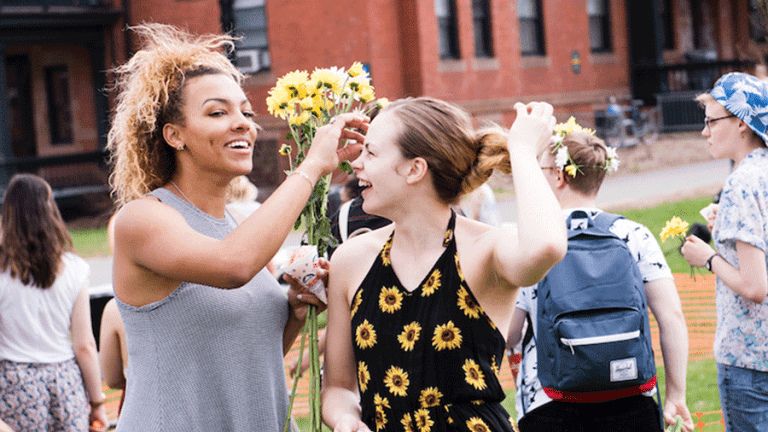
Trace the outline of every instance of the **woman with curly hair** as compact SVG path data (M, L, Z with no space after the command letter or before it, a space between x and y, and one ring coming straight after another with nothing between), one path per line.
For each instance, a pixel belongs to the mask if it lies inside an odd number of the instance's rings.
M337 432L372 431L513 430L509 415L500 403L505 397L498 375L504 356L505 334L519 287L534 284L566 254L565 224L556 200L537 165L537 152L547 144L554 126L553 108L547 103L516 104L517 117L509 132L496 128L475 130L468 114L456 106L430 97L393 102L374 118L365 139L363 154L351 164L364 188L363 210L390 219L393 224L346 240L332 255L323 394L323 419ZM451 207L462 195L484 184L495 168L513 174L518 212L518 225L498 228L457 215Z
M72 240L64 224L48 183L40 177L30 174L18 174L11 179L5 192L1 213L2 219L0 251L0 418L9 424L12 430L33 432L56 431L81 432L87 430L106 430L107 421L97 349L91 325L88 283L89 268L87 263L72 251Z
M304 324L307 303L320 304L309 292L293 285L287 296L265 267L281 246L319 178L333 171L340 161L359 153L360 143L337 150L344 139L362 141L363 136L346 127L367 129L366 117L350 113L319 129L304 161L253 214L239 222L225 209L230 181L252 170L252 155L258 129L250 103L241 88L242 75L221 51L232 46L232 38L218 35L196 37L166 25L150 24L135 27L145 46L117 71L118 104L108 139L114 170L110 181L119 206L114 225L115 241L113 282L118 304L126 329L129 356L126 395L118 426L119 431L221 430L232 431L282 431L288 403L283 357Z

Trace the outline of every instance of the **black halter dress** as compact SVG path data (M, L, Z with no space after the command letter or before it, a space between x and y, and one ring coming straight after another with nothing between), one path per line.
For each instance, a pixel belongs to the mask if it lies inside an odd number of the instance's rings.
M358 289L352 303L351 327L361 401L363 421L374 431L408 431L429 432L452 431L513 431L509 416L500 403L506 397L498 378L505 347L505 339L476 300L463 277L459 264L454 233L456 215L453 211L443 242L446 249L418 287L410 293L403 287L392 268L389 256L394 232L385 243L366 277Z

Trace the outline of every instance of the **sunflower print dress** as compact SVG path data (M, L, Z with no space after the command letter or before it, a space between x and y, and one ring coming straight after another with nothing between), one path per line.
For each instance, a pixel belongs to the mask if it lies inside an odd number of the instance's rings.
M391 267L389 255L394 234L389 237L353 298L351 314L351 326L363 420L371 430L378 432L389 431L424 432L461 431L481 432L513 430L508 413L499 403L506 397L498 378L505 345L504 338L476 300L463 277L458 260L454 230L456 216L453 212L444 239L445 250L418 287L410 293L403 287Z

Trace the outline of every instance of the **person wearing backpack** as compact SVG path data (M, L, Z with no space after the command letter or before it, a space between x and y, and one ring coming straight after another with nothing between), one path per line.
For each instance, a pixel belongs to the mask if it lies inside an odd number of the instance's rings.
M606 173L618 168L618 156L600 139L571 121L557 126L553 146L540 157L540 165L563 210L569 232L569 248L565 258L537 285L521 289L514 311L507 341L507 347L515 347L522 339L523 353L517 381L516 406L519 431L662 431L659 405L654 397L657 392L655 368L646 308L651 308L659 325L666 378L666 390L663 419L666 424L674 424L676 414L684 418L683 429L692 432L693 424L686 402L686 376L688 349L687 329L672 274L655 239L644 225L597 209L595 199Z

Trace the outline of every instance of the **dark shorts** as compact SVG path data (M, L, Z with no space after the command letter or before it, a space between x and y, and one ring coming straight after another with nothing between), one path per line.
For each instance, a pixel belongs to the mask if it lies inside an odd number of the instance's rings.
M72 359L61 363L19 363L8 361L0 361L0 416L14 431L36 432L40 431L67 432L80 432L88 430L88 418L90 410L80 370L76 362Z
M518 426L521 432L536 432L540 431L555 432L613 432L617 431L628 432L662 432L661 415L658 404L654 398L645 396L634 396L613 401L597 403L576 403L553 401L541 406L525 415L520 421Z

